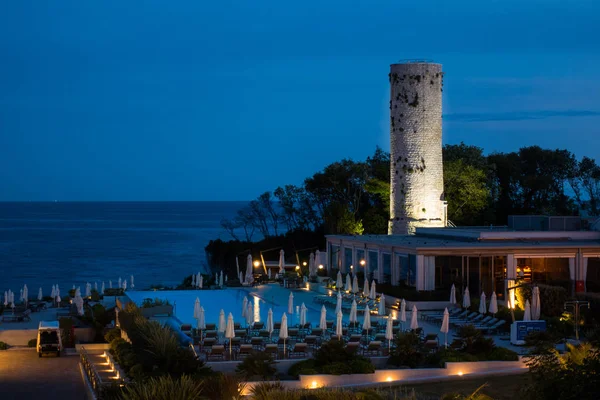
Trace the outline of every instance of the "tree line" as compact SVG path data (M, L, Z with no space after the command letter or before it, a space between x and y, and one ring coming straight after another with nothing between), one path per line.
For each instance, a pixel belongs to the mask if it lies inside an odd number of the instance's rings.
M600 168L593 159L586 157L579 160L570 151L543 149L538 146L524 147L512 153L496 152L486 155L481 147L461 143L443 146L444 193L448 206L448 218L458 226L506 225L509 215L578 215L583 209L589 215L600 215ZM265 239L290 231L322 230L326 234L386 234L388 225L390 194L390 154L378 148L364 161L342 160L331 164L305 180L302 186L286 185L264 193L240 210L233 219L222 219L221 224L235 240L250 242L258 234Z

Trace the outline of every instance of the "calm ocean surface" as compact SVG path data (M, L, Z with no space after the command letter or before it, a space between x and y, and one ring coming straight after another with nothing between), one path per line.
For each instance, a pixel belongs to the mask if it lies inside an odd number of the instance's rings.
M21 287L26 283L31 297L36 297L40 285L45 295L49 295L52 284L59 284L63 294L75 284L84 288L86 282L93 283L112 280L115 288L119 277L129 279L130 275L134 275L136 289L146 288L152 284L176 285L187 275L203 270L206 264L204 248L211 239L221 238L225 240L230 239L220 225L221 218L230 218L247 202L59 202L37 203L28 202L0 203L0 294L9 288L18 294Z

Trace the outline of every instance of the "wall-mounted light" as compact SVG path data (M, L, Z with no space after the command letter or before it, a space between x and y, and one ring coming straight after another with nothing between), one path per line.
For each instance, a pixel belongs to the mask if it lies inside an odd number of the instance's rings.
M260 266L260 262L258 261L254 261L253 265L255 266L253 267L258 267Z

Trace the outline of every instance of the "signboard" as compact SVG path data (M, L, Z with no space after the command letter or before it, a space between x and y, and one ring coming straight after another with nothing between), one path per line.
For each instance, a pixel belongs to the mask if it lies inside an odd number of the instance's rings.
M533 332L542 331L546 331L546 321L540 321L518 321L514 322L511 326L511 343L517 345L521 345L525 344L525 338L529 333Z

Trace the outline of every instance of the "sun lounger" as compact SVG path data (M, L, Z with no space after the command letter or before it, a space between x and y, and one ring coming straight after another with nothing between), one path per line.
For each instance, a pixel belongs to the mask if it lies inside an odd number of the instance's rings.
M360 342L348 342L345 348L348 353L351 354L355 354L357 353L359 348L360 348Z
M253 350L253 346L250 344L242 344L239 349L238 356L239 359L242 359L246 357L251 354Z
M209 348L217 344L217 338L205 338L203 342L202 341L202 346L205 347Z
M218 336L218 332L215 330L206 330L205 333L205 338L216 338Z
M256 350L262 350L262 349L264 345L264 337L252 337L250 343L251 346Z
M491 326L480 327L476 327L483 332L491 333L494 332L498 332L498 330L501 326L505 324L507 322L504 320L500 320Z
M376 355L374 356L380 355L381 351L381 346L382 342L380 341L371 341L368 345L367 347L363 348L363 355L367 356L368 355Z
M323 330L319 328L315 328L311 330L311 335L318 336L322 336L323 334Z
M307 347L307 343L297 343L292 347L292 346L288 347L289 352L289 356L290 358L297 357L306 357L308 356Z
M278 345L276 344L267 344L264 349L263 351L265 354L269 354L273 359L277 359L278 357L279 350L278 349Z
M209 361L217 359L218 360L222 360L224 359L225 349L224 345L216 345L211 348L210 352L208 352L207 357Z
M206 330L208 331L215 330L216 332L216 324L212 323L208 323L207 325L206 323Z
M309 347L314 349L318 347L318 337L314 335L307 335L304 340L304 341L307 345Z
M20 313L4 315L2 317L2 321L7 322L18 322L29 321L31 320L30 316L31 312L32 311L28 309Z

